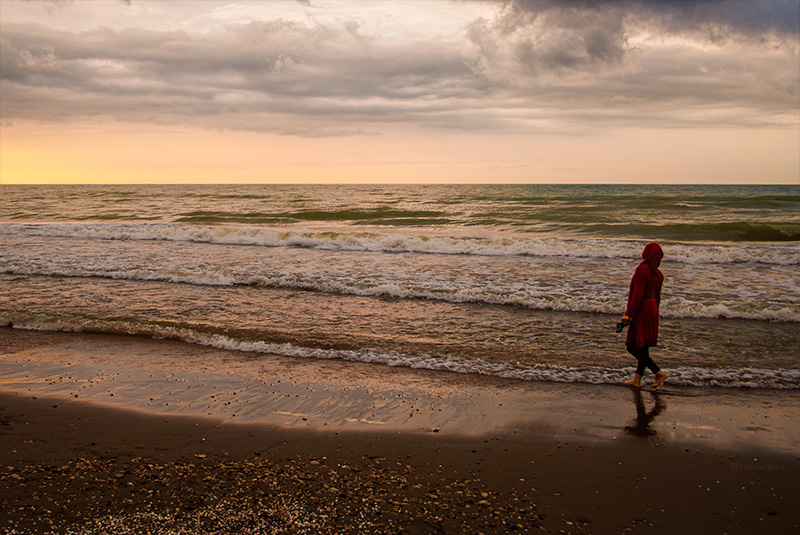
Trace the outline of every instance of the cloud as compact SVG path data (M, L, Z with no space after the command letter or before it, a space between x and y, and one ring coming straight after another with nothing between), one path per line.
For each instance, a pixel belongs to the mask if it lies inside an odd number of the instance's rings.
M796 0L761 1L741 0L716 0L666 1L650 0L641 4L645 11L649 11L655 16L661 17L671 26L672 30L678 32L690 30L708 32L723 27L728 31L740 34L762 34L766 32L774 32L795 35L800 31L800 6Z
M481 19L474 22L467 31L467 37L476 47L474 66L477 70L491 78L496 77L515 85L515 78L537 78L551 74L560 74L568 72L594 72L620 63L625 54L627 46L624 30L622 9L569 9L523 10L514 4L494 20Z
M691 2L647 1L519 0L497 3L503 7L495 19L478 19L468 28L467 37L473 47L471 66L493 84L509 87L509 93L531 106L564 111L562 118L572 117L587 124L596 120L615 124L656 121L663 125L689 126L708 123L748 125L795 121L800 89L798 33L785 31L790 25L783 20L785 2L771 6L747 2L749 17L744 17L735 9L737 2L698 1Z
M496 3L496 14L468 22L459 36L406 39L382 34L356 15L339 14L335 21L321 22L313 17L298 20L259 18L201 31L193 29L156 30L132 25L126 28L59 29L41 22L3 22L0 58L0 115L4 120L21 119L49 120L94 119L197 125L209 128L259 130L306 136L378 133L395 125L471 130L579 132L602 125L752 125L796 123L800 78L798 37L783 17L794 3L776 2L760 9L744 8L747 18L724 2L610 2L522 0ZM303 9L318 9L313 3L301 1Z
M495 3L502 8L505 18L523 17L527 14L544 13L555 10L599 12L614 9L621 9L626 12L659 19L661 24L675 32L682 32L700 30L706 31L712 26L724 27L733 32L761 34L765 32L776 32L795 35L800 31L800 5L797 0L590 0L496 0Z
M351 25L332 27L277 20L253 22L232 27L221 34L189 34L181 31L159 32L142 29L118 30L102 28L81 32L58 31L39 25L7 25L3 32L2 81L4 85L3 116L21 115L43 120L95 114L122 120L146 117L152 121L206 123L211 127L275 130L316 135L324 122L336 133L348 128L346 122L382 123L403 121L424 111L432 116L444 102L480 97L480 88L456 47L422 42L390 44L354 36Z

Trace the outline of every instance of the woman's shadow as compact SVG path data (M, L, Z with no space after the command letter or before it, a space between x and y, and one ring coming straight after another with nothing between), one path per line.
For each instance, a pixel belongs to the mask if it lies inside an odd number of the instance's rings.
M645 438L653 436L657 434L656 430L649 428L655 419L666 409L666 403L664 403L658 393L654 391L649 391L652 397L654 402L653 408L648 412L642 397L642 393L640 388L632 388L634 400L634 404L636 408L636 418L633 424L624 427L624 432L627 434Z

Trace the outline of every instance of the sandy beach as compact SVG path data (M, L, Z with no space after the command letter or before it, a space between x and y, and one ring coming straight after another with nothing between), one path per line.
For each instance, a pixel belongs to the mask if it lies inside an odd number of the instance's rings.
M302 359L270 358L170 341L108 335L38 332L4 328L0 332L0 480L3 486L0 530L9 533L639 533L791 533L800 530L798 471L800 467L800 397L797 392L667 386L659 393L620 386L526 382L338 361L307 362ZM225 366L203 367L207 362L222 362Z

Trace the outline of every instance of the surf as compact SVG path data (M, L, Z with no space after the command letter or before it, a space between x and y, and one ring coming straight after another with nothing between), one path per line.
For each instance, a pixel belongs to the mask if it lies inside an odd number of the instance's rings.
M110 334L176 340L192 344L242 352L317 360L338 360L451 373L483 375L510 380L553 382L561 383L620 384L631 374L632 367L613 368L602 366L564 366L548 364L525 365L469 359L451 355L407 354L399 351L371 348L337 349L301 346L295 344L239 339L228 335L194 329L188 326L175 326L139 323L132 321L112 321L43 316L17 317L12 321L8 314L0 313L0 327L61 332ZM669 384L678 386L789 390L800 390L800 370L776 370L756 368L708 368L683 366L669 369Z
M349 231L294 229L255 226L193 225L155 223L100 223L92 224L48 223L28 224L0 223L0 235L23 237L77 238L116 241L166 241L282 248L303 248L333 251L403 253L444 255L560 257L581 258L638 258L642 242L637 240L613 239L528 237L516 235L461 236L442 233L389 233L378 230ZM800 245L739 244L735 245L707 243L701 244L665 242L669 254L665 262L677 262L693 264L711 263L730 264L751 262L760 264L791 265L800 264Z

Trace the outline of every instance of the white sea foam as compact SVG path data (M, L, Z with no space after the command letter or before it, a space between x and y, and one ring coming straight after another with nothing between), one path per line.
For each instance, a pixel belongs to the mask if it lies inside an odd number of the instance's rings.
M117 223L79 224L27 224L1 223L0 235L19 236L34 236L115 240L156 240L270 247L295 247L339 251L387 252L406 252L449 255L520 256L591 258L637 258L641 251L642 242L610 239L565 239L516 236L510 237L465 237L367 232L318 232L294 229L285 230L250 226L211 226L180 224L139 224ZM671 243L663 245L667 253L665 261L691 264L718 263L724 264L749 262L762 264L789 265L800 265L800 244L754 244L750 245L688 244Z
M210 286L255 286L323 292L364 297L386 297L398 299L422 299L458 303L478 303L496 305L509 305L539 310L609 314L619 314L620 301L600 292L586 293L572 293L566 290L550 288L543 292L526 287L511 291L504 287L481 285L466 287L440 286L433 282L422 281L370 283L345 277L334 278L322 274L225 272L206 266L189 270L169 266L127 267L112 264L63 266L33 264L13 265L7 262L0 266L0 273L19 275L41 275L59 277L100 277L118 280L151 281ZM661 316L677 318L733 318L763 321L800 322L800 311L795 307L770 305L759 308L734 307L723 303L706 304L673 298L662 303Z
M157 325L140 325L118 321L89 320L77 318L57 318L31 314L12 318L8 313L0 313L0 326L12 326L23 329L68 332L99 332L176 339L191 343L227 350L252 352L270 355L326 360L340 360L466 374L486 375L514 380L601 384L618 384L629 377L634 369L593 366L576 367L540 364L528 366L472 360L454 356L410 355L399 352L368 348L351 350L301 347L287 343L276 343L238 340L224 335L201 332L186 328ZM784 389L800 389L800 370L774 370L754 368L721 368L681 367L669 370L670 384L704 387Z

